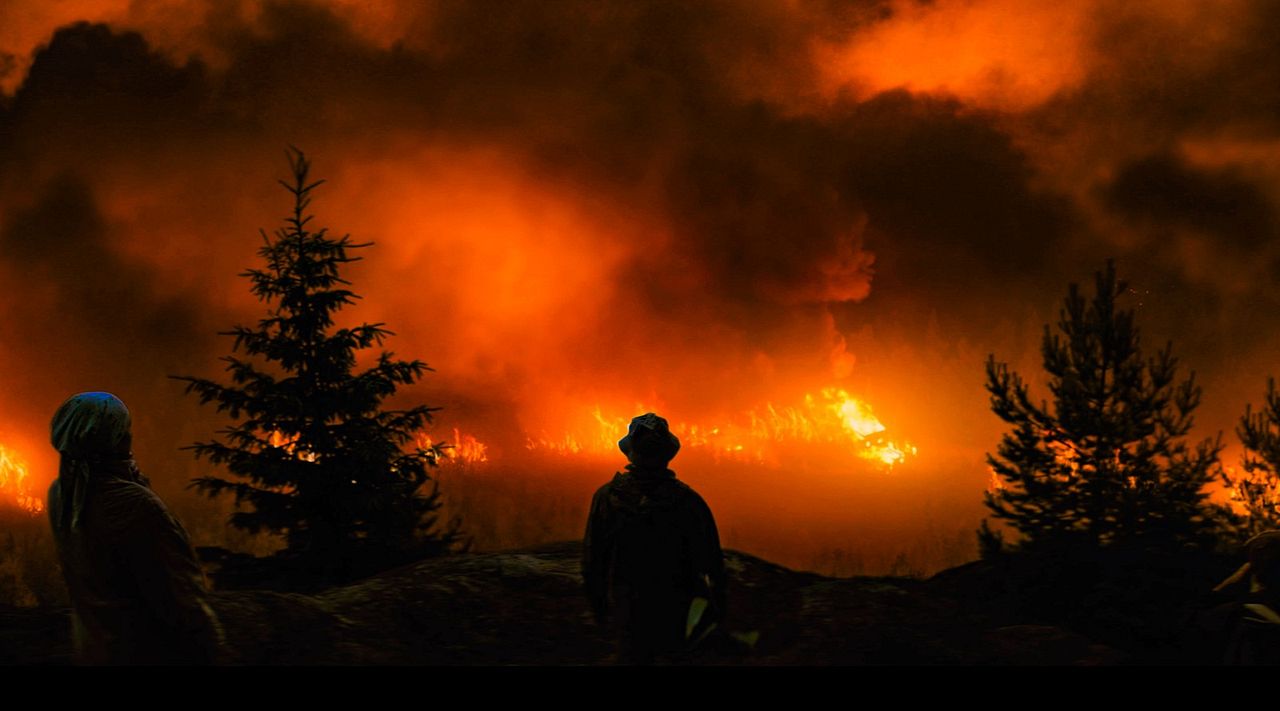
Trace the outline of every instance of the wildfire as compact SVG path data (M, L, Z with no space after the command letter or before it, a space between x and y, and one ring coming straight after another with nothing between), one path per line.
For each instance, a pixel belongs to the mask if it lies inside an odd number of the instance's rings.
M33 514L41 513L44 509L44 503L42 497L31 494L32 483L28 466L11 450L0 444L0 500Z
M720 460L758 463L777 462L795 457L795 451L786 448L791 445L822 446L823 453L866 460L888 471L919 453L912 443L885 438L888 428L876 417L870 405L841 389L829 388L803 397L798 405L782 406L768 403L717 423L674 421L671 426L686 451L703 451ZM624 436L632 416L655 409L638 402L633 407L606 411L601 405L579 411L576 421L571 418L558 432L526 433L525 445L528 450L563 456L617 457L619 440ZM441 443L423 431L415 440L416 447L430 451L439 444L441 464L470 465L490 462L490 446L473 436L453 427L451 439ZM269 443L293 453L294 440L274 432Z
M889 440L881 435L888 429L874 414L869 404L840 389L828 388L816 394L807 394L799 405L781 407L770 402L718 424L676 421L671 426L685 448L708 451L718 458L757 462L780 457L782 446L793 443L834 445L860 458L890 468L917 454L917 448L909 443ZM594 407L582 425L568 432L554 435L543 433L528 438L526 448L566 454L614 455L618 440L625 434L631 415L653 410L638 402L629 414L605 414L601 407Z
M458 463L481 463L489 461L487 445L471 435L461 433L458 428L453 428L454 437L452 443L445 443L442 448L442 454L446 461ZM430 436L423 434L418 437L417 444L422 449L430 450L435 444Z
M446 460L471 463L488 461L487 445L471 435L461 433L457 427L453 429L454 438L452 443L445 443L442 447L442 455ZM317 460L317 454L298 449L297 445L298 435L289 436L277 431L272 431L268 437L268 444L272 447L284 449L287 453L305 461L312 462ZM424 433L418 436L415 443L419 448L430 450L435 444L434 440Z

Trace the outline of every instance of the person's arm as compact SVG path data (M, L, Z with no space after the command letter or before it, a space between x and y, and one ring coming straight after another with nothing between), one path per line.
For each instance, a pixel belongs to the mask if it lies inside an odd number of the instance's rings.
M603 489L594 494L584 536L582 563L582 575L586 594L597 622L602 622L607 612L607 557L609 553L609 544L607 540L608 522L608 510L607 497Z
M1243 589L1245 593L1249 590L1246 584L1252 568L1251 563L1247 562L1230 576L1213 588L1212 592L1227 595L1235 594L1238 590Z
M175 645L175 663L212 663L216 660L222 639L222 632L216 616L209 604L203 572L197 561L186 532L158 498L148 491L146 496L139 496L126 546L127 559L138 590Z
M717 527L710 509L702 498L698 496L695 503L695 512L698 528L698 543L695 547L695 563L701 575L705 575L712 598L713 605L722 620L727 612L727 585L728 581Z

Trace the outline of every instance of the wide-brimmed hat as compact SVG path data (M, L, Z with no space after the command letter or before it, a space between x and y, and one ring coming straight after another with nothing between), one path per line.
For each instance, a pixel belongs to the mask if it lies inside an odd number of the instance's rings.
M627 434L618 443L620 449L632 463L639 465L664 466L678 453L680 446L679 439L670 432L667 420L653 413L647 413L632 419L629 425Z

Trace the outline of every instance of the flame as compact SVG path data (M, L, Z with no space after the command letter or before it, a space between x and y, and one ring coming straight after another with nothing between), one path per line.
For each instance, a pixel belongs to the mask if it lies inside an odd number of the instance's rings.
M1004 492L1007 487L1004 481L992 467L988 467L989 477L987 492L995 496L999 496Z
M870 405L841 389L827 388L816 394L806 394L798 405L784 406L767 403L716 423L677 421L671 424L672 431L681 441L683 448L707 451L717 459L759 462L774 460L788 454L784 447L789 444L829 444L860 459L871 461L890 469L919 452L913 444L884 439L881 435L888 429L874 414ZM527 438L526 448L567 455L609 456L617 453L617 443L625 434L632 415L655 410L642 402L625 413L619 408L607 414L601 406L591 408L581 425L566 432L554 434L540 432Z
M453 430L453 443L440 442L441 450L441 456L448 462L463 464L469 464L484 463L489 461L488 446L472 435L462 433L456 426ZM430 436L423 433L417 439L417 446L424 450L430 450L437 445Z
M867 404L859 400L850 398L841 391L840 395L845 399L838 407L838 411L842 418L845 426L859 437L864 439L874 434L884 431L885 427L874 415Z
M271 447L282 448L288 453L295 456L302 461L315 462L318 458L316 454L305 450L299 450L296 444L299 438L298 434L288 436L277 430L273 430L268 437L268 441Z
M469 463L488 462L487 446L471 435L461 433L458 429L454 427L454 443L452 447L446 450L446 456Z
M471 435L462 433L457 427L453 429L454 438L452 443L443 442L439 443L441 450L440 455L447 461L478 463L489 461L487 445ZM287 435L277 430L273 430L266 440L271 447L282 448L289 454L308 462L316 462L318 455L297 448L298 435ZM422 432L416 439L415 444L418 448L430 451L438 444L428 435Z
M38 514L44 510L44 502L42 498L31 493L32 483L28 465L12 451L0 444L0 500L33 514Z

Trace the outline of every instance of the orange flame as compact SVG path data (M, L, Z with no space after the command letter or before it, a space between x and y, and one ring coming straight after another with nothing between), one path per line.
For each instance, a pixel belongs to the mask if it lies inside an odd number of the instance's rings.
M441 453L444 459L449 462L471 464L489 462L488 446L470 434L464 434L457 428L453 428L454 439L452 443L442 443L442 449ZM429 451L435 444L432 438L424 433L417 438L417 447Z
M33 514L38 514L44 510L44 502L42 498L31 493L32 482L27 464L9 449L0 444L0 500Z
M816 395L807 393L799 406L782 406L766 403L720 423L675 422L670 426L685 448L706 450L715 457L758 462L779 457L782 445L793 443L823 443L835 445L858 458L871 461L889 469L919 452L911 443L898 443L879 436L888 429L874 414L870 405L841 389L827 388ZM611 455L617 453L617 442L626 433L631 414L607 414L597 405L581 426L561 434L538 433L528 438L526 448L568 455ZM636 414L654 410L638 402L630 413Z
M441 455L445 460L470 463L488 462L488 446L471 435L462 433L457 427L453 429L454 438L452 443L442 443ZM288 453L306 462L316 462L318 455L297 448L298 435L288 436L279 431L272 431L267 440L270 446L283 449ZM415 446L429 451L436 444L430 436L423 433L416 438Z
M1006 485L1002 478L998 475L994 468L988 467L989 477L987 492L998 497L1005 491Z
M273 430L268 438L269 444L273 447L285 449L287 453L296 456L298 459L309 462L314 462L318 459L316 454L303 450L299 450L296 444L299 438L299 435L288 436L277 430Z

